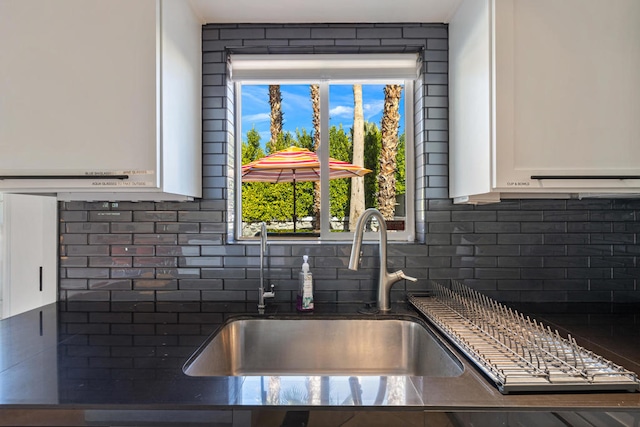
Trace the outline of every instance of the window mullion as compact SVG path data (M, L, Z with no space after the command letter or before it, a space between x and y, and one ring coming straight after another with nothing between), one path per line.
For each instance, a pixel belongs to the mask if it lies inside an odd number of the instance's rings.
M319 155L321 163L321 179L320 183L321 189L321 213L320 217L321 231L321 238L325 238L329 236L330 232L330 206L329 183L329 85L327 82L319 83L320 93L320 140Z

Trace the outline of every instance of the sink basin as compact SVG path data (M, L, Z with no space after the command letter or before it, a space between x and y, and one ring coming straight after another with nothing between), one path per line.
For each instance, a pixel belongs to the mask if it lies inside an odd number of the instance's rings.
M343 375L398 375L444 377L460 375L463 371L462 363L436 337L425 324L417 320L390 317L349 319L313 317L300 318L239 318L229 320L202 345L186 363L183 370L189 376Z

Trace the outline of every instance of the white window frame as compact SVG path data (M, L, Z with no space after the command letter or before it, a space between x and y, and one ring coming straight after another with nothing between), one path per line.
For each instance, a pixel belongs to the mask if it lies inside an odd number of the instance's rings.
M235 98L235 153L236 165L235 184L238 191L234 192L236 210L235 215L235 238L239 240L253 240L254 238L242 237L241 163L242 118L242 84L318 84L320 89L320 126L321 140L318 154L321 161L321 189L329 188L328 150L329 138L329 86L333 84L404 84L405 97L404 108L406 187L405 200L405 230L387 233L389 241L413 242L415 238L415 186L414 93L414 81L417 77L420 63L418 54L363 54L341 55L290 55L230 55L228 75L234 80ZM321 200L320 237L298 236L278 239L301 243L350 241L353 237L353 232L331 233L330 228L329 191L321 191ZM374 233L365 233L365 237L373 238Z

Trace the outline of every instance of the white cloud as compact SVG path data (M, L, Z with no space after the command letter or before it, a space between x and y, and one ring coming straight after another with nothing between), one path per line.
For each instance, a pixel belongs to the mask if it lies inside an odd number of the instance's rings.
M343 106L337 106L335 107L330 109L329 113L332 118L343 117L353 117L353 107Z
M384 104L384 100L376 100L375 102L369 103L365 103L363 106L363 110L366 120L370 120L373 117L379 114L383 111Z
M270 121L270 114L268 113L257 113L259 114L254 114L243 116L242 119L243 123L251 123L251 124L259 122Z
M245 85L242 89L242 94L243 104L245 107L249 106L255 109L262 109L269 107L268 98L268 90L266 87L262 86Z
M302 109L310 111L312 110L312 104L311 100L310 95L301 94L301 93L288 90L286 86L282 86L283 109Z

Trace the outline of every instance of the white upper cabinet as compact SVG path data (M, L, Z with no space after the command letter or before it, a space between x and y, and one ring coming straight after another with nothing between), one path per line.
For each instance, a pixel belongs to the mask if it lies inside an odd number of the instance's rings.
M0 191L55 193L63 200L183 200L201 196L201 24L187 1L153 0L62 0L50 1L28 0L3 0L0 4L0 159Z
M505 197L567 197L571 195L621 195L640 192L640 0L464 0L450 23L450 195L457 202L479 203L496 201Z

